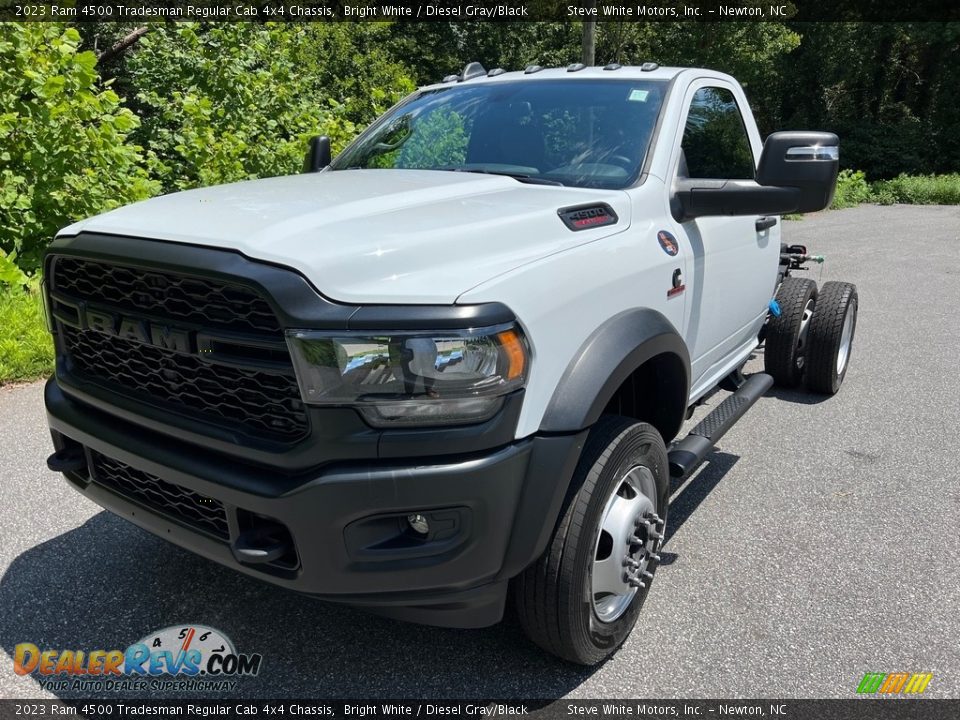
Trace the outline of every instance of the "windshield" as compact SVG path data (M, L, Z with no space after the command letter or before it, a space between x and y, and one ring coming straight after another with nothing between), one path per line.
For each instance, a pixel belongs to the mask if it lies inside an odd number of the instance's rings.
M582 79L503 82L460 86L424 91L383 116L337 158L332 169L422 169L505 174L526 182L598 188L622 188L633 182L640 173L666 88L663 81L603 80Z

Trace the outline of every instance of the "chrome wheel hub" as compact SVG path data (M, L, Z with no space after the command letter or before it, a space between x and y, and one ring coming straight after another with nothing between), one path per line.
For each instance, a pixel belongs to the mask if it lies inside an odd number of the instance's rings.
M660 558L658 552L663 540L664 520L657 515L655 503L656 485L651 470L642 466L636 466L627 472L616 485L603 511L595 548L591 584L592 600L595 613L602 622L613 622L624 614L639 590L646 587Z
M842 374L848 361L852 341L854 312L852 308L848 308L844 321L841 333L840 345L837 357L836 371L838 376Z
M810 321L813 315L815 305L815 301L812 299L805 305L801 320L796 349L796 366L798 370L802 370L804 366L808 334Z

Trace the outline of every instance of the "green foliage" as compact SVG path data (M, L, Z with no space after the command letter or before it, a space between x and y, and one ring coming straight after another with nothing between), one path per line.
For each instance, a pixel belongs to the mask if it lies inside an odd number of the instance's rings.
M36 283L32 283L30 288L0 286L0 384L10 381L36 378L53 372L54 352L52 341L43 319L42 302Z
M0 249L0 289L3 285L18 286L27 286L30 282L30 278L16 263L16 255L14 254L9 256Z
M897 203L908 204L929 204L956 205L960 204L960 174L913 176L903 174L893 179L869 183L864 172L860 171L842 170L838 175L837 189L830 209L836 209L852 207L864 203L891 204Z
M394 65L383 60L373 48L365 60L360 47L350 42L359 31L318 23L300 26L238 23L212 26L179 23L149 32L128 65L132 84L140 89L137 97L143 108L143 126L137 138L152 151L152 168L168 191L296 172L301 164L308 136L328 134L336 151L356 134L356 124L368 122L413 86ZM337 63L344 63L343 74L337 77ZM356 72L361 62L365 73Z
M407 168L441 167L451 165L460 165L465 162L468 136L464 118L458 113L446 108L441 108L431 111L425 118L421 118L416 125L416 130L400 149L397 166Z
M834 23L799 23L794 26L802 38L798 48L782 59L777 75L785 81L777 95L778 115L767 129L809 128L835 131L841 138L841 161L845 166L863 170L871 179L887 179L902 174L956 172L960 166L960 109L955 90L960 81L960 23Z
M960 204L960 174L950 174L935 176L915 176L901 175L891 180L874 183L874 192L879 201L885 203L926 204L955 205Z
M16 256L19 267L29 270L38 267L43 248L58 228L82 218L146 197L157 191L143 167L140 148L127 142L128 135L139 126L136 116L122 105L115 92L99 83L94 53L79 51L80 36L76 30L57 23L1 23L0 28L0 249L11 257Z
M838 176L836 191L830 209L839 209L851 207L873 201L873 193L866 179L866 175L861 171L841 170Z
M144 120L140 138L152 153L152 168L168 190L174 190L294 172L302 160L306 138L313 134L328 134L340 142L353 131L334 102L325 106L322 99L311 97L303 86L288 45L291 34L280 28L238 23L206 28L191 24L179 24L152 31L144 39L129 66L134 84L141 89L137 98L144 107Z

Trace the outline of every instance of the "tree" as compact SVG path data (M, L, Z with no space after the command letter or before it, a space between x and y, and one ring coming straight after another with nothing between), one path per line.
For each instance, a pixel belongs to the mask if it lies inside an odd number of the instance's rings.
M75 29L52 23L0 24L0 249L28 271L38 267L43 249L56 231L71 222L146 197L159 189L147 176L142 149L128 139L138 126L138 118L124 106L115 92L101 83L96 68L96 55L79 51L80 35Z
M356 133L357 125L367 123L413 87L402 66L389 60L376 47L375 37L383 28L367 27L367 23L286 25L237 23L209 26L181 23L154 29L142 38L128 62L129 83L137 89L144 124L137 137L151 150L152 169L169 190L296 172L301 163L309 135L330 135L334 148L342 147ZM361 63L365 72L356 72Z

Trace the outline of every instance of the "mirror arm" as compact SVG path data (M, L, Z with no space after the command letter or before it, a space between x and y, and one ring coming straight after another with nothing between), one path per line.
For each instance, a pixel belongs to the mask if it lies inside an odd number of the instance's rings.
M678 222L685 222L699 217L708 216L781 215L796 211L800 201L800 191L794 187L762 186L751 180L725 180L689 179L685 178L676 180L671 198L671 213Z

